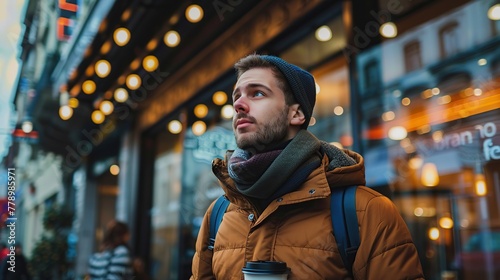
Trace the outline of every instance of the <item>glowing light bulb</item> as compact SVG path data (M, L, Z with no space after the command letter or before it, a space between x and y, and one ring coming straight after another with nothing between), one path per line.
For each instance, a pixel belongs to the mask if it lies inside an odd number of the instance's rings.
M193 5L195 4L191 5L187 8L185 13L186 17L190 22L194 23L199 22L203 17L203 13L204 15L203 9L198 5Z
M101 102L99 107L101 112L105 115L108 115L112 113L114 109L114 106L112 102L107 100L105 100Z
M197 136L201 136L206 130L206 124L202 121L197 121L193 123L192 128L193 134Z
M428 235L431 240L435 240L439 239L440 233L438 228L434 227L433 227L429 229Z
M117 88L114 93L114 99L118 102L122 103L126 101L128 98L128 94L127 90L126 90L122 88Z
M59 115L62 120L66 120L70 119L73 114L73 109L70 107L66 105L59 107Z
M330 28L328 26L324 25L316 29L315 36L318 41L324 42L329 41L332 37L332 32Z
M113 36L115 43L119 46L123 46L127 44L129 42L130 38L130 31L126 28L119 28L115 30Z
M381 35L387 38L393 38L397 36L397 29L396 25L392 22L388 22L381 25L379 31Z
M93 94L95 92L96 86L95 82L91 80L87 80L83 82L82 87L83 92L87 94Z
M168 127L169 132L171 132L173 134L179 134L182 130L182 123L179 121L177 120L173 120L169 122Z
M218 91L213 94L212 99L214 103L214 104L218 105L222 105L226 103L227 101L227 94L223 91Z
M100 124L104 121L105 117L105 115L100 110L96 110L92 112L91 117L92 121L96 124Z
M24 121L22 124L22 130L24 133L28 133L32 132L33 128L33 126L32 122L28 121Z
M116 176L117 175L119 174L120 170L119 166L115 164L114 164L110 166L110 170L109 168L111 174Z
M194 111L195 116L197 116L199 118L203 118L207 116L208 112L209 111L207 106L204 104L199 104L195 106Z
M393 140L401 140L407 137L407 129L401 126L395 126L391 128L390 127L388 134L389 138Z
M228 104L224 106L223 106L221 110L221 116L225 119L231 119L233 117L234 113L234 107L232 105Z
M452 219L449 217L442 217L441 219L440 217L439 224L440 226L445 229L450 229L452 228L454 224Z
M438 185L439 183L439 176L437 168L435 164L433 163L425 163L422 168L421 181L424 186L430 187L434 187Z
M98 76L102 78L107 77L111 70L111 66L110 63L106 60L99 60L95 65L95 71Z
M169 31L165 34L164 39L165 44L170 47L176 47L180 42L180 36L178 32L172 30L170 31Z
M141 77L136 74L129 74L131 75L127 76L126 83L127 87L132 90L134 90L138 89L141 85Z
M154 56L152 55L148 55L150 56L146 56L143 61L143 67L146 71L151 72L157 69L159 65L159 63L158 59Z
M492 20L500 20L500 4L496 4L492 6L491 6L488 11L487 14L488 14L488 18Z
M485 179L483 174L476 174L475 183L475 190L477 195L479 196L483 196L487 194L487 189Z

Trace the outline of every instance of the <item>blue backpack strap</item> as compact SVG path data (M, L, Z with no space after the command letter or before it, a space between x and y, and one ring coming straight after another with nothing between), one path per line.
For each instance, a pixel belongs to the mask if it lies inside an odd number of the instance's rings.
M209 233L209 243L208 248L209 250L213 250L215 242L215 238L219 227L222 221L222 219L230 203L228 199L227 199L225 195L221 195L217 200L212 210L210 217L209 226L210 226Z
M331 196L331 216L333 228L333 231L344 265L352 276L352 267L360 241L355 199L357 186L352 186L333 190Z

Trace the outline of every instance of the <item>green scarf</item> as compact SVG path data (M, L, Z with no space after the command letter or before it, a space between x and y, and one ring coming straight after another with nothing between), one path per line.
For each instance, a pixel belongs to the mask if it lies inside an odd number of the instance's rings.
M306 130L300 130L296 136L291 141L283 150L274 150L258 154L252 155L245 151L240 149L235 150L230 157L228 166L229 176L234 180L239 191L243 194L247 196L259 199L267 199L279 189L300 167L313 161L319 161L318 153L322 144L315 136Z

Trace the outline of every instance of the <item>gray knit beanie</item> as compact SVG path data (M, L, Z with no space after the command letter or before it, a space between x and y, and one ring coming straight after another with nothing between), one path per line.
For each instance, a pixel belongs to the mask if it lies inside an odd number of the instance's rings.
M296 100L300 105L304 114L306 119L301 128L307 129L311 118L316 99L316 91L315 80L311 74L298 66L291 64L280 58L275 56L261 55L261 58L266 61L277 67L284 76L290 87Z

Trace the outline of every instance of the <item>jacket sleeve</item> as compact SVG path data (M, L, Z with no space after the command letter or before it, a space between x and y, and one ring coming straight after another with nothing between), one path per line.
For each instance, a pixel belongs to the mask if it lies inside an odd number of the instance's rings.
M215 279L212 269L212 259L213 251L208 249L209 233L209 218L213 208L215 200L209 207L203 219L198 235L195 247L195 252L192 263L192 275L190 279L194 280Z
M424 279L424 277L418 253L406 224L402 218L398 210L391 200L379 194L364 198L365 202L361 204L361 210L357 207L360 226L360 235L361 243L357 253L353 268L354 278L370 280L383 279ZM367 190L364 188L357 191L363 192ZM371 189L366 192L375 193Z

